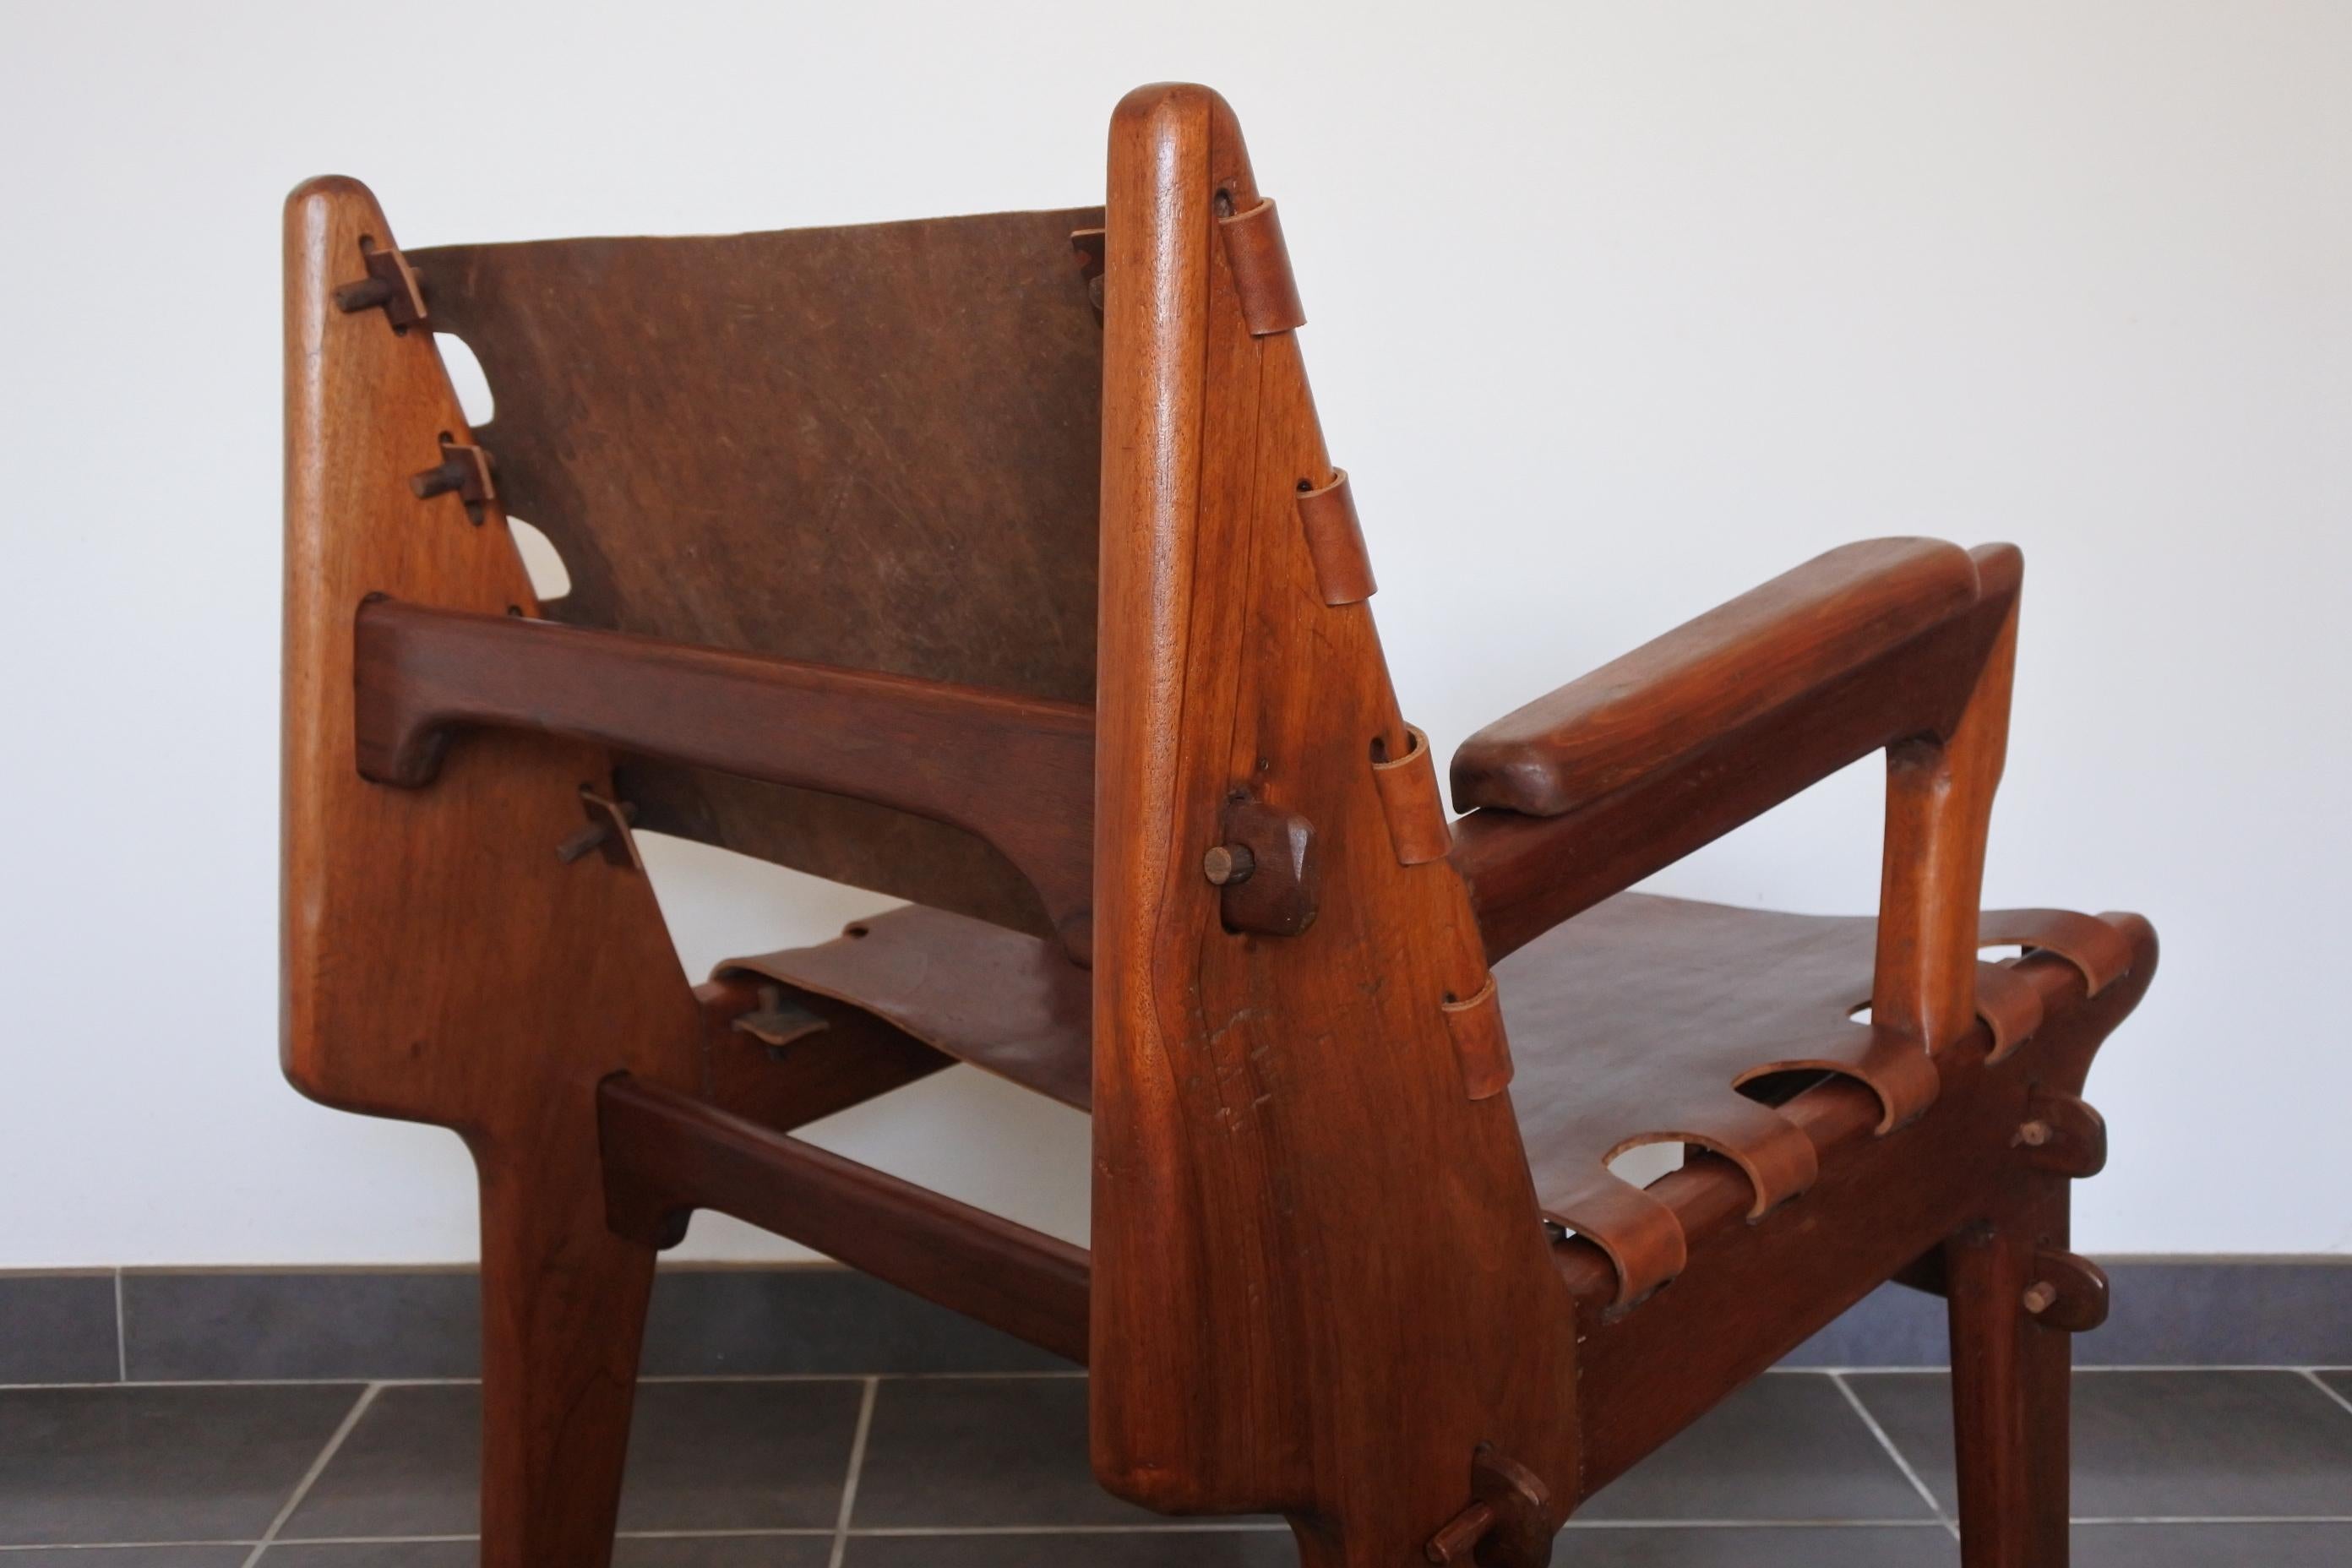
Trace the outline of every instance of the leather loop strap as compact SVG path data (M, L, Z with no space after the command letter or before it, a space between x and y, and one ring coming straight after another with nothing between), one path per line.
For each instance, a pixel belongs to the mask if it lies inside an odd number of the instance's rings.
M1997 1063L2006 1059L2041 1027L2044 1011L2040 989L2006 964L1980 963L1977 967L1974 1007L1992 1036L1989 1062Z
M1410 866L1444 859L1451 847L1451 831L1439 795L1427 737L1414 726L1406 726L1412 748L1403 757L1373 762L1373 773L1399 863Z
M1478 993L1465 999L1445 1001L1442 1009L1462 1074L1466 1098L1475 1102L1502 1092L1511 1081L1513 1069L1496 984L1489 974Z
M1787 1055L1775 1055L1741 1072L1734 1081L1737 1087L1774 1074L1796 1070L1828 1071L1858 1079L1871 1089L1880 1100L1883 1118L1874 1131L1882 1137L1922 1115L1941 1093L1941 1078L1930 1054L1917 1038L1883 1025L1850 1025L1851 1031L1868 1030L1867 1039L1853 1034L1859 1048L1841 1038L1805 1042Z
M1302 490L1297 499L1297 508L1321 597L1326 605L1335 607L1368 600L1377 590L1346 470L1339 468L1323 487Z
M1682 1272L1687 1262L1687 1241L1679 1218L1667 1205L1646 1192L1613 1176L1582 1189L1569 1206L1545 1205L1544 1217L1591 1240L1606 1253L1618 1274L1619 1289L1611 1310L1622 1311L1645 1299Z
M1251 209L1220 219L1230 268L1245 326L1252 336L1265 336L1294 330L1307 321L1273 199L1265 197Z
M1747 1217L1757 1221L1810 1188L1819 1176L1819 1153L1811 1139L1792 1122L1772 1109L1748 1101L1729 1100L1710 1110L1706 1131L1694 1128L1680 1138L1738 1163L1749 1179L1754 1196Z
M2083 974L2089 995L2095 996L2130 971L2133 945L2121 931L2099 917L2063 910L2031 909L1984 912L1979 919L1978 936L1979 946L2012 944L2052 952L2067 960Z

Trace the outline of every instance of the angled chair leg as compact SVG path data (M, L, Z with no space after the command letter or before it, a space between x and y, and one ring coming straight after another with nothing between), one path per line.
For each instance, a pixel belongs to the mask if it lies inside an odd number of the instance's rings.
M481 1187L485 1415L480 1561L484 1568L605 1568L610 1562L655 1249L609 1232L593 1124L583 1135L476 1148Z
M2039 1259L2065 1245L2067 1195L2063 1187L2038 1195L2003 1219L1969 1228L1945 1245L1962 1563L1965 1568L2064 1568L2068 1556L2071 1332L2037 1316Z

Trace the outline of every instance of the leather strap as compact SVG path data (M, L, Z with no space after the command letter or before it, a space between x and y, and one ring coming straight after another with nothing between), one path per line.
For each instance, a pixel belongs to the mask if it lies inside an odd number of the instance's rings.
M1297 508L1320 594L1326 605L1336 607L1367 600L1377 589L1346 470L1340 468L1323 487L1303 490L1297 498Z
M1399 863L1412 866L1444 859L1451 847L1451 832L1439 794L1428 741L1423 731L1406 725L1412 749L1402 757L1373 762L1371 766Z
M1265 336L1297 329L1307 322L1274 201L1265 197L1251 209L1220 219L1230 268L1245 325L1252 336Z
M2012 944L2056 952L2083 973L2089 994L2095 996L2131 970L2132 946L2122 931L2100 917L2052 908L1987 911L1979 920L1978 937L1979 946Z
M1993 1037L1989 1060L1997 1063L2007 1058L2040 1028L2044 1013L2039 989L2005 964L1981 963L1977 968L1976 1011Z
M1443 1012L1462 1073L1466 1099L1478 1101L1502 1092L1511 1081L1513 1069L1496 984L1490 974L1475 995L1443 1003Z

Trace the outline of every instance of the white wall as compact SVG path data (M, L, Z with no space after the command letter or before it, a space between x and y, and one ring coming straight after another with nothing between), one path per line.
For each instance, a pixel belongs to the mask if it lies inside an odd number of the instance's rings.
M443 1259L471 1253L470 1173L446 1134L336 1116L295 1098L274 1066L279 198L303 175L338 170L370 180L410 247L463 238L785 226L1099 199L1106 113L1127 87L1162 77L1210 80L1236 104L1284 216L1314 321L1304 334L1333 447L1354 473L1384 591L1376 605L1406 704L1445 751L1482 720L1832 542L1883 531L2018 541L2031 562L2016 733L1989 878L1991 899L2145 910L2166 934L2165 973L2092 1084L2116 1133L2110 1173L2081 1192L2080 1242L2101 1251L2352 1251L2352 1067L2336 1004L2346 963L2347 572L2352 559L2352 5L2265 3L1412 5L993 4L930 6L184 5L19 6L0 51L0 308L5 317L0 718L0 1266ZM1083 1233L1083 1122L961 1072L833 1128L837 1143L1064 1231ZM1660 880L1676 891L1828 910L1874 895L1877 777L1852 772ZM689 961L825 933L874 900L780 875L749 875L688 846L657 865ZM706 1224L693 1245L737 1256L772 1244Z

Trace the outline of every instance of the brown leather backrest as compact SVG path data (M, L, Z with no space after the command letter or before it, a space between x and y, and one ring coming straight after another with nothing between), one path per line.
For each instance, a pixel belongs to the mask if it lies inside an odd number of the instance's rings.
M1069 236L1102 222L1092 208L708 237L588 239L446 247L410 253L425 281L432 327L463 339L481 362L496 406L478 432L509 515L542 530L562 556L572 586L543 611L576 625L1090 703L1094 699L1101 330ZM863 802L627 759L617 779L646 828L694 837L817 874L1028 930L1046 930L1037 897L994 849L959 830Z

